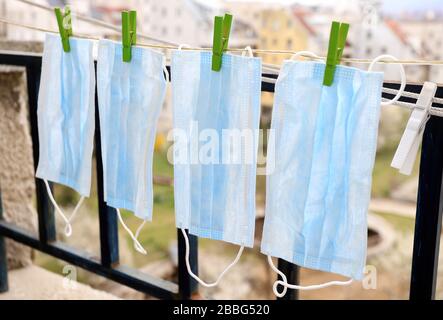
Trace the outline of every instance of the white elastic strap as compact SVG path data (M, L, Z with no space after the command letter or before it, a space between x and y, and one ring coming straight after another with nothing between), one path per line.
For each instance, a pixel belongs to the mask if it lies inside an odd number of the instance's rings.
M183 47L191 48L191 46L187 44L181 44L178 46L178 50L182 50Z
M65 227L64 232L67 237L70 237L72 234L72 227L71 222L76 215L85 198L84 196L81 196L70 217L68 219L56 202L53 196L51 189L47 180L43 179L44 182L47 190L47 192L51 202L60 216L61 216L65 223Z
M246 56L246 53L250 54L249 55L249 57L253 57L253 52L250 46L246 46L244 50L242 51L242 55L243 57Z
M181 229L183 236L185 240L185 259L187 270L190 276L202 285L206 287L213 287L218 285L220 281L223 277L239 260L243 252L245 246L241 246L238 252L236 257L232 263L228 265L218 277L216 281L212 283L207 283L205 282L192 272L190 265L189 259L190 251L189 240L186 232L185 229Z
M402 95L404 91L406 84L406 76L403 64L399 64L400 68L401 83L400 88L397 94L393 99L386 101L382 101L380 105L385 106L390 105L397 101ZM383 59L387 59L391 60L398 61L398 59L391 55L386 54L378 56L371 62L369 66L368 71L372 71L373 68L377 62Z
M430 116L429 111L432 105L432 101L437 89L437 84L430 82L425 82L407 124L391 164L392 167L399 169L400 173L407 175L411 174L423 134L426 123Z
M299 51L291 56L290 60L295 60L297 58L301 56L314 58L316 59L320 59L320 57L314 53L310 51Z
M116 209L118 218L120 222L124 229L125 229L132 239L134 244L134 248L140 253L146 255L147 253L146 251L137 239L140 232L146 222L146 220L143 221L137 229L135 237L134 235L124 222L121 215L120 211L117 207Z
M353 278L346 281L334 281L326 282L322 284L315 285L303 286L298 285L288 284L286 275L277 268L272 261L272 257L267 255L268 263L273 271L280 275L283 280L276 280L273 285L273 291L276 296L280 298L286 294L288 287L289 289L304 290L315 290L324 288L336 285L337 286L345 286L349 285L353 282ZM277 288L279 285L283 286L283 292L279 293Z

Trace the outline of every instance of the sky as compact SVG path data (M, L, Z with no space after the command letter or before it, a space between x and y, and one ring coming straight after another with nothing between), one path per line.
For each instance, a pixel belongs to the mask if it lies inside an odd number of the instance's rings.
M420 11L424 12L430 10L443 11L443 0L384 0L383 3L383 11L389 13L395 13L399 7L403 8L406 10L415 12Z
M425 12L430 10L434 10L438 11L443 12L443 0L381 0L382 4L382 9L385 13L394 14L399 13L399 11L420 12ZM329 0L258 0L265 3L271 3L292 4L296 3L303 4L324 4L326 5L332 2ZM354 1L356 0L347 0L345 1L341 0L341 5L345 5L346 2ZM257 2L257 0L244 0L242 1L253 1Z

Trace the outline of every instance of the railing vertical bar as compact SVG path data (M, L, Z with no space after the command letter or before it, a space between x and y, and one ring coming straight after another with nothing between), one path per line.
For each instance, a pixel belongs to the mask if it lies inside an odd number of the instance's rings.
M198 288L198 284L189 274L186 267L185 257L186 247L184 238L181 230L177 228L178 248L178 274L179 294L181 299L191 299L193 294L197 292ZM190 263L191 269L193 273L198 275L198 239L196 236L189 234L188 230L186 230L189 239L190 251L189 259Z
M8 277L7 262L7 258L5 242L5 237L0 234L0 292L4 292L8 291ZM0 220L4 219L3 218L3 208L2 204L1 189L0 192Z
M27 89L28 93L29 114L30 118L31 134L33 149L33 158L35 172L37 167L39 158L39 146L37 118L37 103L41 69L41 60L39 61L34 61L26 66ZM47 243L56 240L56 233L54 211L52 204L50 203L44 183L41 179L35 178L37 206L39 231L39 238L41 242Z
M99 218L100 240L101 260L102 265L109 267L118 263L119 259L118 223L116 211L114 208L108 206L104 200L103 170L101 145L100 126L98 104L97 89L96 87L95 102L95 141L96 163L97 185L97 192L98 204Z
M412 268L411 273L410 300L430 300L435 298L435 292L437 277L439 246L441 230L443 203L442 185L443 167L443 118L432 116L427 123L423 138L421 156L417 202Z
M284 273L287 278L288 283L297 285L299 282L299 268L298 266L283 259L278 259L278 269L282 272ZM286 293L283 297L279 298L276 299L278 300L297 300L299 296L298 290L288 289ZM279 280L284 280L279 276L281 275L277 275Z

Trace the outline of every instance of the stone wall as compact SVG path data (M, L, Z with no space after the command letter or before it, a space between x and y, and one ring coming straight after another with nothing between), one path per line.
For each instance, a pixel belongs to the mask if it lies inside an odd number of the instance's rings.
M3 213L5 219L29 230L36 231L37 217L33 203L33 197L35 193L33 161L27 100L26 75L23 68L16 67L0 66L0 184L3 206ZM30 248L18 244L8 239L6 243L7 248L8 264L10 270L28 265L32 262L32 252Z
M31 52L36 52L38 53L43 51L43 44L42 42L32 41L28 41L24 42L22 41L0 40L0 50L16 51Z

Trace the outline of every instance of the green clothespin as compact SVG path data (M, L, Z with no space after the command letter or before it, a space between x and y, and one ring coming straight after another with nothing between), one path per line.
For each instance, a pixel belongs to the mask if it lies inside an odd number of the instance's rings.
M212 71L220 71L222 63L222 59L223 51L227 50L233 15L229 14L225 14L224 17L220 16L216 16L214 20L213 48L212 49Z
M69 6L66 6L63 14L61 10L59 7L54 8L60 35L61 36L62 44L64 52L70 52L70 48L69 37L73 35L72 28L72 24L71 11Z
M346 42L347 35L349 28L349 24L345 23L341 23L334 21L332 24L330 34L326 64L323 82L323 85L331 86L333 82L336 65L339 64L341 59Z
M133 10L129 11L122 11L122 33L123 55L123 62L130 62L132 58L132 46L136 44L136 11Z

